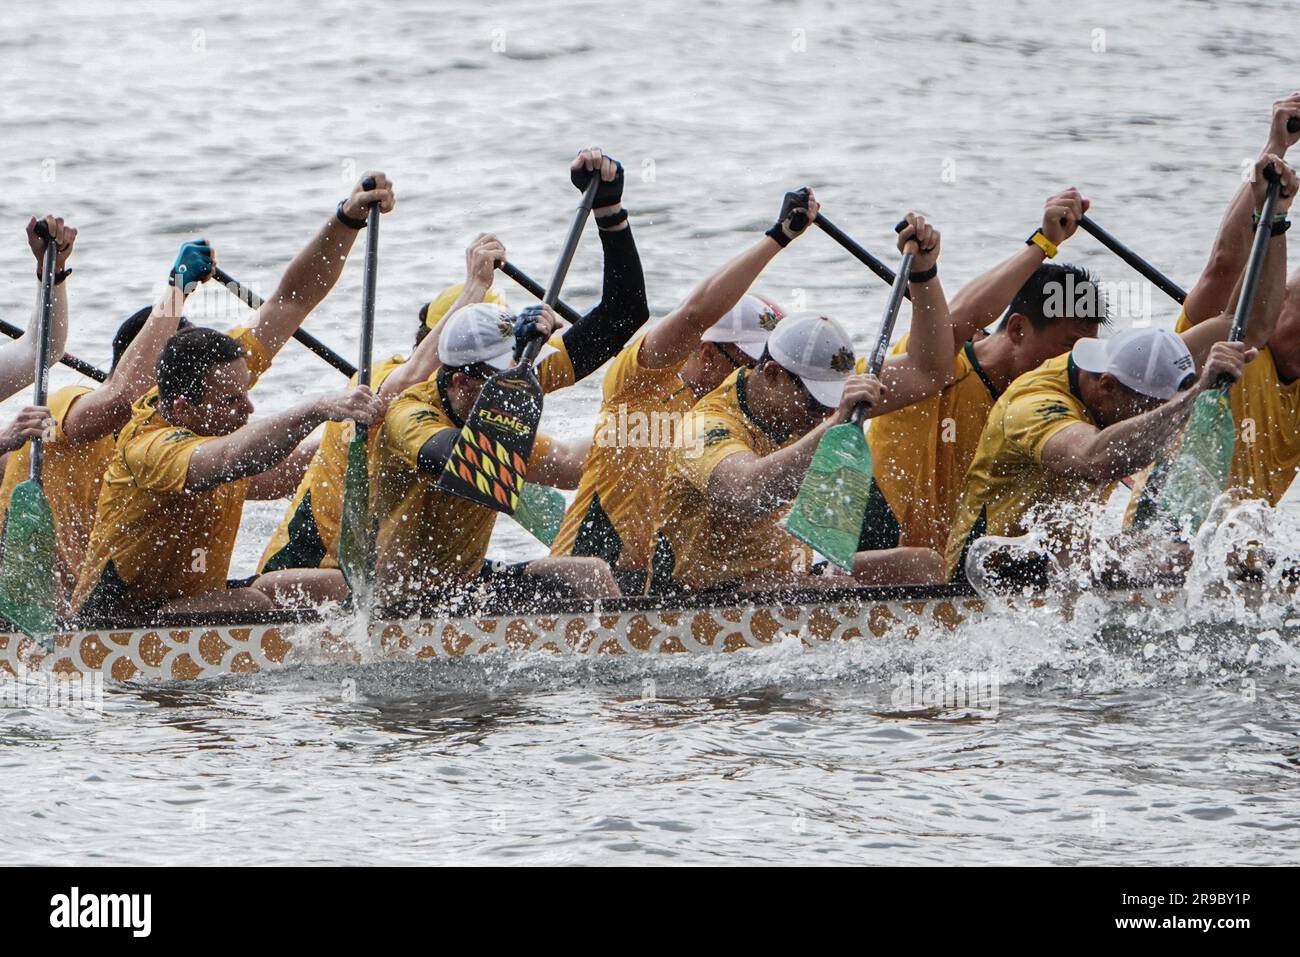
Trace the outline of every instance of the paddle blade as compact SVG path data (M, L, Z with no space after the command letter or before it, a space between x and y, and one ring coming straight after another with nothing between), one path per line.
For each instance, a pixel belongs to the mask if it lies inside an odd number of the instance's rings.
M375 536L369 510L369 484L367 460L367 432L361 427L349 445L345 477L343 504L340 523L338 553L339 564L356 604L364 603L369 598L375 565Z
M38 481L26 481L15 487L8 512L4 538L4 559L0 571L0 613L25 634L42 643L49 651L55 624L54 568L55 564L55 537L53 517L46 497Z
M542 411L542 390L530 365L494 374L485 384L452 449L438 483L439 488L495 510L511 514L518 508L525 485L525 477Z
M1226 489L1235 442L1235 427L1228 397L1221 391L1212 389L1197 398L1181 444L1168 474L1159 503L1160 511L1191 532L1195 532L1203 522L1213 502Z
M860 425L844 424L829 429L820 441L786 522L787 530L838 566L851 571L869 498L872 472L871 452Z
M519 503L512 516L516 522L543 544L549 547L558 533L566 511L566 503L562 494L550 487L526 483L519 497Z

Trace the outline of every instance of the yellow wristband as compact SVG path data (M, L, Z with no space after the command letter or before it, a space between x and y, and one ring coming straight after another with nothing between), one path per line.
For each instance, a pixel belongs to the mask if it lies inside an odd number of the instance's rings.
M1048 239L1040 228L1036 230L1026 241L1026 243L1036 245L1044 252L1045 256L1049 259L1055 258L1059 248Z

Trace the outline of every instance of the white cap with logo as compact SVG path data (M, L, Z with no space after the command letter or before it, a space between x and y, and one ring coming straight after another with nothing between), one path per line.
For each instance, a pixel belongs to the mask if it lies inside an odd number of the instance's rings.
M443 364L448 367L466 366L483 363L499 370L512 368L515 364L513 354L515 345L514 326L516 315L498 304L483 302L464 306L447 318L438 339L438 351ZM554 350L544 347L541 355Z
M835 320L813 313L801 313L782 320L768 337L766 345L769 354L782 368L798 377L816 401L829 408L838 407L847 380L854 370L855 358L852 341L847 332Z
M734 344L750 357L756 359L760 357L770 333L784 316L783 311L773 303L752 294L747 294L700 337L704 341Z
M1078 368L1097 374L1109 374L1130 389L1143 395L1166 401L1191 384L1195 377L1195 361L1181 337L1166 328L1141 328L1127 330L1109 339L1085 338L1077 341L1072 350L1073 361Z

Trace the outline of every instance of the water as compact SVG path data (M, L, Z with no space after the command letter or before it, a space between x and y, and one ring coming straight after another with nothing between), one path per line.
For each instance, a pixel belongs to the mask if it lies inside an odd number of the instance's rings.
M263 292L362 170L381 167L396 180L400 210L383 221L377 353L407 350L420 305L463 271L462 248L479 230L497 231L516 263L544 280L576 197L563 170L576 148L597 143L622 159L655 316L768 224L785 189L812 183L833 219L888 261L892 223L909 207L922 209L944 230L943 276L950 295L1031 232L1046 194L1073 183L1094 200L1093 217L1190 287L1245 159L1259 149L1272 100L1289 90L1294 7L1283 3L961 4L670 3L638 7L292 2L209 12L183 3L9 5L1 16L0 315L24 324L36 290L20 228L32 211L59 210L83 230L73 262L71 352L105 365L115 323L147 300L184 238L208 237L225 269ZM950 634L798 652L789 646L708 661L572 662L532 656L418 666L314 667L193 687L109 687L102 714L7 708L0 713L0 862L246 863L431 861L1273 863L1298 859L1296 640L1284 617L1193 608L1107 630L1022 614ZM866 350L886 292L823 236L810 235L779 257L758 287L788 306L820 309L847 322ZM899 709L899 682L916 671L997 675L997 706ZM333 384L326 367L291 343L253 396L264 411ZM308 329L350 355L360 298L360 250ZM599 384L592 380L548 402L547 425L562 436L590 429ZM283 506L249 504L233 574L250 570ZM579 307L599 294L598 245L588 238L564 294ZM1137 278L1081 235L1066 252L1124 283ZM1174 309L1155 292L1121 321L1173 322ZM192 312L226 326L242 318L227 298L209 294ZM495 547L528 556L536 547L504 520Z

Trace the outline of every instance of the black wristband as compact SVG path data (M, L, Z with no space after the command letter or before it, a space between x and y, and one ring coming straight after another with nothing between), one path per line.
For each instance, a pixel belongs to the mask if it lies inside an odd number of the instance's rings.
M783 248L787 247L791 240L784 231L781 223L777 223L764 232L766 235L772 238Z
M1270 233L1271 237L1276 237L1285 234L1292 224L1288 218L1283 220L1274 220L1270 227L1271 231Z
M344 211L344 204L347 200L341 200L338 205L336 211L336 217L342 224L353 230L359 230L366 227L367 223L366 219L357 219L347 215Z
M72 268L68 268L56 272L54 278L54 285L57 286L62 284L72 272ZM43 279L39 266L36 271L36 276L39 283Z
M628 218L628 213L626 209L621 209L617 212L606 216L596 217L595 220L597 227L601 229L609 229L624 223Z
M914 271L910 272L908 278L910 283L922 283L930 280L936 277L938 273L938 268L937 263L928 269L920 272Z

